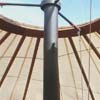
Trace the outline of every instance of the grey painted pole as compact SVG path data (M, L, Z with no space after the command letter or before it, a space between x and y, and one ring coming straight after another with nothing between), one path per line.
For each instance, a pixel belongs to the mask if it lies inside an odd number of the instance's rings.
M44 38L44 79L43 88L44 86L43 95L43 100L60 100L60 93L59 78L58 62L58 11L60 8L59 1L56 5L55 2L54 4L55 0L43 0L42 4L42 8L44 11L45 18L44 19L44 33L45 31Z

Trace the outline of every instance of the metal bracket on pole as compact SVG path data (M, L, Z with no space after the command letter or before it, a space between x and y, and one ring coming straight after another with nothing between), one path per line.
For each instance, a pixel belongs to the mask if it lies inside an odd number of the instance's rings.
M58 12L60 9L61 8L60 5L59 0L58 2L54 2L57 0L43 0L41 4L41 8L44 12L44 17L45 15L44 20L44 70L43 75L44 73L43 90L43 100L60 100L60 92L59 77L58 60Z
M53 5L58 7L58 11L59 10L61 9L60 2L55 0L43 0L41 3L41 9L44 10L46 6L50 5L48 6L52 5L51 6Z

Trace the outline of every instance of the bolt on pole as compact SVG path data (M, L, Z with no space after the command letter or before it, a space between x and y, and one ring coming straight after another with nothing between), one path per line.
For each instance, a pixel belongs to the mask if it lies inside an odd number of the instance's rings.
M60 4L59 2L55 3L55 0L43 0L41 4L41 7L44 12L44 70L43 75L44 73L43 90L44 88L43 93L43 100L60 100L60 92L59 77L58 61L58 12L60 9Z

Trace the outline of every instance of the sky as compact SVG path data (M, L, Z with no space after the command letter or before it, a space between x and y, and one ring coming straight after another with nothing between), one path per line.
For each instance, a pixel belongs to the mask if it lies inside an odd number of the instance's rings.
M40 8L32 7L16 7L7 6L3 7L0 7L0 14L1 14L9 18L22 23L25 23L37 26L43 27L44 23L44 13ZM61 8L60 12L64 15L70 20L77 25L77 24L86 23L84 22L89 22L90 20L90 0L60 0L61 4ZM92 11L91 16L92 14L91 19L93 20L97 18L100 18L100 0L92 0ZM18 3L27 3L40 4L42 0L0 0L0 2ZM59 26L68 26L68 23L65 21L59 16L58 18L59 22Z

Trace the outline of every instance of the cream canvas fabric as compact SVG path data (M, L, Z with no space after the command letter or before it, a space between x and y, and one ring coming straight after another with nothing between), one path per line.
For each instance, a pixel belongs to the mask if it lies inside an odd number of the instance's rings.
M75 56L75 55L68 38L67 37L65 38L59 38L58 41L58 50L59 54L58 57L59 67L60 87L60 94L61 100L88 100L88 93L88 89L85 82L80 70L79 64ZM34 52L35 47L37 38L33 37L28 37L26 36L24 41L17 54L5 79L1 87L0 88L0 100L22 100L28 75L32 60L32 56ZM72 39L74 43L81 62L87 76L90 81L90 85L95 98L95 100L100 100L100 59L86 40L83 36L79 37L80 36L74 36L76 37L72 37ZM35 61L31 79L26 97L26 100L43 100L43 38L41 38L40 41ZM16 49L22 37L21 35L17 35L13 33L9 33L11 34L1 43L0 48L0 79L1 79L8 65L11 60ZM91 41L94 46L99 53L99 57L100 55L100 34L96 32L91 33L86 36L91 40ZM0 32L0 41L7 33L7 32L1 29ZM92 100L90 95L89 94L90 99L89 100ZM89 69L90 67L90 71L89 73ZM90 80L89 78L90 75Z

